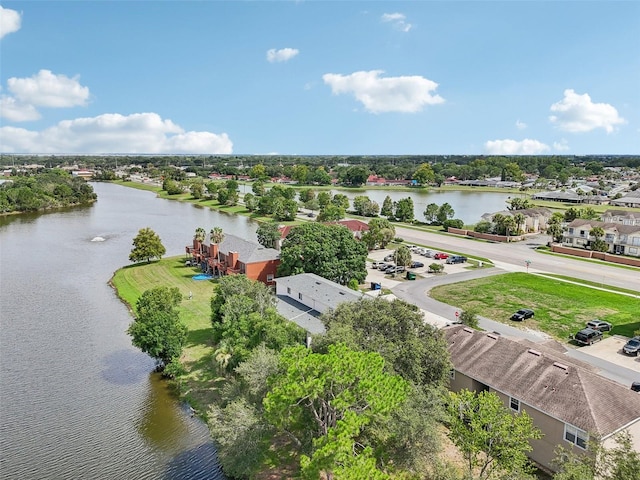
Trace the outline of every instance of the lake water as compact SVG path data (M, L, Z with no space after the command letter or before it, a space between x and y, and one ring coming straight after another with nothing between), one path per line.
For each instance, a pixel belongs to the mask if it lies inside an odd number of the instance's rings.
M132 318L107 283L115 270L127 264L133 238L141 228L148 227L158 233L170 256L182 254L198 226L208 231L215 227L253 241L257 225L245 217L228 215L189 204L159 199L152 193L110 184L92 183L99 199L93 206L41 214L0 217L0 452L0 474L3 479L223 479L206 426L187 412L153 371L154 361L131 346L126 330ZM367 195L381 205L386 194L395 200L412 195L418 219L428 203L450 203L464 223L475 223L483 213L503 209L507 194L464 192L426 193L371 190L346 195Z
M127 264L132 241L140 228L149 227L158 233L170 256L182 254L198 226L208 231L216 225L245 238L255 239L255 224L242 217L231 216L173 201L157 199L155 194L111 184L92 184L99 198L96 205L39 215L25 215L0 218L0 478L10 479L223 479L207 427L189 414L153 371L154 361L133 347L125 331L132 318L107 283L115 270Z

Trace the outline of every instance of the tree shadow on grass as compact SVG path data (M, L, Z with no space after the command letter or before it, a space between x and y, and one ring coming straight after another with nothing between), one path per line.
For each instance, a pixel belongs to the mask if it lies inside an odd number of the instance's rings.
M636 331L640 330L640 320L638 321L624 324L614 325L611 331L611 335L621 335L627 337L633 337Z
M189 330L187 337L187 347L192 347L197 345L201 345L207 347L213 347L213 328L203 328L205 329Z

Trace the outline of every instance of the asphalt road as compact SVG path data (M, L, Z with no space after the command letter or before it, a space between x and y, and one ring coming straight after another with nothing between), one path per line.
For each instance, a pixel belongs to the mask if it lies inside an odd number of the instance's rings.
M530 261L529 271L534 272L558 274L616 287L634 290L640 292L640 269L633 270L609 265L603 262L594 262L575 259L565 256L544 254L535 250L536 246L545 245L549 237L545 235L540 235L521 242L505 243L489 243L452 235L444 235L405 228L396 226L396 235L409 243L426 245L433 249L460 252L469 256L489 258L496 266L508 271L527 271L526 260ZM640 313L640 300L638 310Z
M403 282L392 288L392 292L395 296L415 305L422 309L452 321L456 319L455 313L461 309L440 302L429 296L428 291L437 286L460 282L493 275L504 274L504 270L496 268L477 270L471 270L451 275L446 275L423 278L410 282ZM601 375L624 385L629 385L640 378L638 371L590 354L586 350L573 348L567 346L565 355L589 364L596 368ZM515 338L524 338L534 342L548 341L550 337L539 331L523 328L518 328L484 317L479 316L479 327L486 331L494 332Z

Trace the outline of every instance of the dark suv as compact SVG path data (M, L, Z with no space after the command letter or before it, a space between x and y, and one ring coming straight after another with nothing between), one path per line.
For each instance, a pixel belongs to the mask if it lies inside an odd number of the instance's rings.
M638 356L640 352L640 337L632 337L623 347L623 353L630 355Z
M589 328L585 328L580 331L574 335L574 340L578 343L582 345L591 345L594 343L603 339L603 332Z
M452 255L447 258L445 263L449 264L464 263L468 260L465 256L456 255Z

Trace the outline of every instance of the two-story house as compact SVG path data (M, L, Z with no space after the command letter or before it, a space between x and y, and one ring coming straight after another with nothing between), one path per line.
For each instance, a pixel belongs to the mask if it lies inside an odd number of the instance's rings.
M553 348L524 341L516 341L497 334L478 331L461 325L444 328L444 332L454 369L451 374L450 389L457 392L463 389L479 392L488 391L496 393L507 407L515 413L526 411L543 435L541 439L531 441L532 450L529 455L532 460L547 470L554 471L555 450L558 445L580 452L588 453L589 441L601 442L605 447L612 447L615 435L624 430L631 434L635 449L640 450L640 399L638 394L629 388L598 375L587 365L567 357Z
M608 244L608 253L640 257L640 225L628 225L617 223L602 222L593 220L576 219L567 225L564 234L562 243L566 246L580 248L589 248L593 239L591 234L591 230L596 227L600 227L604 230L605 234L602 239Z

